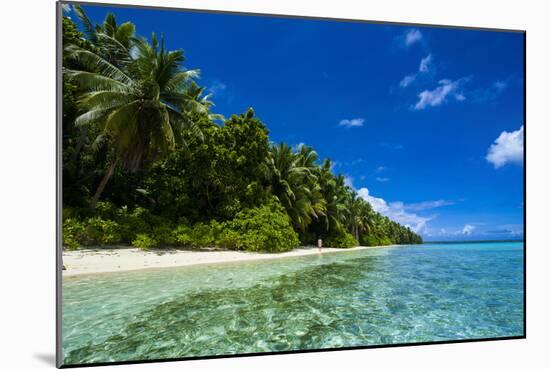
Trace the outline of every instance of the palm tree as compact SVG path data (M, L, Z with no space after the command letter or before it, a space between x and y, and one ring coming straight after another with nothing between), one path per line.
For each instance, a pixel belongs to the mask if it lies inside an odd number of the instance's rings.
M349 220L350 230L354 236L358 243L360 242L359 233L364 227L363 222L363 209L362 198L358 197L356 192L354 191L349 194L347 201L347 207L349 211Z
M135 33L135 24L128 22L118 25L115 17L112 13L108 13L102 24L97 24L94 26L84 10L78 5L74 5L73 10L83 26L86 37L87 45L87 49L94 52L110 63L120 68L130 63L131 59L130 55L131 43ZM88 126L80 126L80 136L72 156L72 162L76 161L83 147L88 135ZM77 63L77 67L86 67L80 66ZM78 61L73 59L73 62Z
M282 144L271 146L267 164L268 172L269 189L279 200L283 205L297 230L304 232L313 219L318 217L324 215L325 203L320 191L321 189L317 182L316 169L317 153L311 148L303 145L296 154L288 144L280 143Z
M87 39L101 54L105 59L114 64L130 60L129 53L135 33L135 25L130 22L126 22L119 25L116 20L114 14L110 13L107 14L102 24L97 24L93 25L91 21L83 9L78 5L74 5L73 7L76 14L83 26L85 35Z
M333 163L329 159L325 159L322 165L319 169L319 180L323 198L324 198L326 206L326 210L324 218L326 230L327 232L331 230L339 231L343 231L349 214L349 210L346 203L348 188L345 184L345 179L343 175L336 176L331 172Z
M78 103L81 110L86 111L75 119L76 126L97 125L101 131L94 141L95 148L102 143L109 143L113 151L113 158L98 186L90 204L93 209L116 167L120 166L130 171L148 167L155 160L165 155L179 143L184 144L183 132L191 132L196 136L201 136L200 130L191 117L193 113L208 114L208 108L199 101L191 99L188 94L193 78L198 76L198 71L182 69L181 64L184 60L183 51L165 51L163 38L159 44L157 37L153 33L150 44L146 39L132 39L132 55L130 61L119 66L113 64L101 55L71 44L65 48L65 54L77 64L83 67L79 70L64 70L65 75L78 86L81 93Z

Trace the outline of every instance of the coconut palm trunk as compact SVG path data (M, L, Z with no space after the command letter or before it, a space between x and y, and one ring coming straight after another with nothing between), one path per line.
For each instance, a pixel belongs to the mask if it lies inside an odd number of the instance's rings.
M100 182L92 199L90 206L94 210L96 206L99 199L107 184L114 172L115 168L118 163L119 159L118 156L117 156L113 163L110 166L104 175Z
M82 150L87 134L87 127L81 127L80 135L74 152L73 153L71 158L71 162L75 163L77 160L81 150Z

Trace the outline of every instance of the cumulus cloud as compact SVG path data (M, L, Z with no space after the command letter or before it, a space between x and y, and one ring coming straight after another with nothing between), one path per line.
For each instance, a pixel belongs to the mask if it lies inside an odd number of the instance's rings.
M353 188L353 177L349 176L344 176L344 184L349 187L352 188Z
M375 177L376 181L380 182L384 183L382 182L386 182L390 181L390 178L386 177L376 177L376 179Z
M410 46L420 41L423 37L421 32L417 29L410 29L405 35L404 40L405 46L409 47Z
M406 206L401 202L394 202L388 203L382 198L375 197L370 194L368 188L364 187L357 190L358 196L362 197L365 201L369 202L374 210L387 217L399 223L408 227L413 231L421 234L424 230L428 221L433 218L425 217L406 211Z
M439 86L432 90L425 90L418 94L419 101L413 106L413 110L420 110L424 109L428 107L433 107L438 106L447 101L448 97L453 96L456 98L454 99L461 101L465 99L464 95L458 91L460 86L461 80L452 81L447 79L439 80Z
M365 120L362 118L356 118L352 119L346 119L342 120L339 122L339 126L342 126L348 128L356 127L360 127L363 126Z
M475 226L467 224L465 224L463 228L459 233L465 235L471 235L476 228Z
M524 132L524 126L522 125L518 130L511 132L503 131L490 147L486 156L486 160L494 165L495 169L497 169L509 163L515 163L519 164L523 163Z

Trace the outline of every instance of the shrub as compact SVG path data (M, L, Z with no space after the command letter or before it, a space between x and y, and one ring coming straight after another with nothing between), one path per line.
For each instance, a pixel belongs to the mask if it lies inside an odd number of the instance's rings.
M237 232L231 229L224 227L218 234L216 240L216 247L223 249L239 249L243 248L241 245L241 235Z
M380 243L377 237L369 234L370 235L366 235L361 238L361 244L365 246L376 246L380 245Z
M181 224L173 231L173 235L176 246L177 245L189 247L192 247L191 228L185 224Z
M202 248L209 247L214 245L215 241L214 233L210 224L204 223L197 223L193 228L191 232L192 247Z
M121 237L124 242L131 243L135 239L137 234L142 233L147 233L151 232L151 228L146 220L148 214L148 210L138 207L130 212L125 206L117 211L116 218L120 225L120 231Z
M74 250L84 244L85 240L85 232L86 228L84 224L78 220L74 218L66 218L63 222L63 230L62 228L63 236L63 245L69 249Z
M146 234L141 233L136 235L135 239L132 241L132 245L138 248L145 250L158 245L158 241L153 237L150 236Z
M290 219L281 204L276 201L272 201L265 205L251 209L245 209L238 213L234 219L225 223L223 234L225 243L239 249L250 251L281 252L290 250L299 245L299 241L298 236L291 226Z
M170 225L159 225L161 226L154 227L153 230L153 234L154 238L158 240L160 244L167 245L172 245L176 244L176 240L173 229Z
M328 247L343 248L350 248L358 245L358 243L354 236L348 232L342 231L344 232L335 232L328 235L324 241L324 245Z
M99 217L94 217L87 220L86 225L86 235L89 240L101 244L115 244L121 242L122 238L120 231L120 228L118 223L112 220L106 220Z
M361 238L361 243L366 246L380 246L391 245L393 242L387 236L379 237L381 236L371 235L366 235Z
M101 218L108 219L113 219L115 216L118 210L115 205L109 202L102 201L98 201L96 205L95 210L96 215L100 216Z
M191 227L186 224L185 219L175 229L172 223L161 217L151 214L148 210L138 207L130 212L126 207L116 208L108 202L98 203L98 209L92 216L86 215L80 222L77 217L67 217L63 223L64 239L64 245L73 249L85 244L95 245L100 244L113 244L124 242L142 249L154 247L160 244L165 245L176 245L195 248L218 248L265 252L277 252L288 251L299 245L298 235L293 229L289 218L281 204L275 199L266 204L255 208L242 210L230 221L220 222L213 220L207 223L198 223ZM70 213L78 215L78 209Z

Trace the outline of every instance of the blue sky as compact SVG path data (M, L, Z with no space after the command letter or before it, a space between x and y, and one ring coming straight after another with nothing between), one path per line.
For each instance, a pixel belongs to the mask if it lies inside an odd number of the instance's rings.
M130 21L136 24L138 34L149 37L152 31L164 35L167 48L185 50L185 68L202 70L199 84L208 86L216 104L215 112L229 116L252 107L269 129L271 140L296 145L303 143L313 146L322 158L329 157L335 162L335 172L344 174L353 188L380 212L422 234L425 240L498 239L515 239L523 237L523 35L519 33L463 30L426 27L278 18L85 6L85 10L94 22L101 22L109 10L115 14L119 22Z

